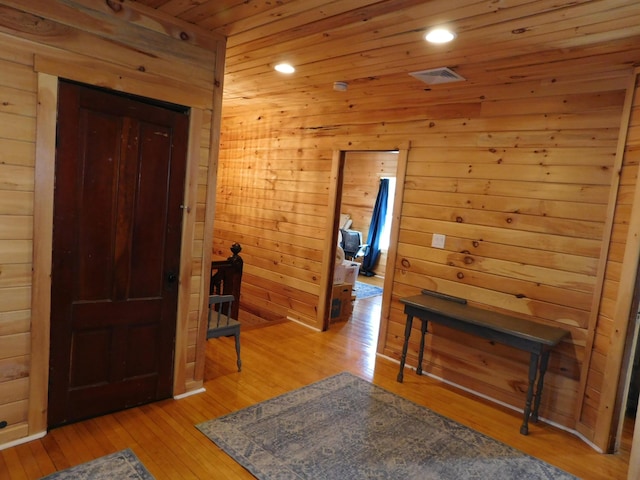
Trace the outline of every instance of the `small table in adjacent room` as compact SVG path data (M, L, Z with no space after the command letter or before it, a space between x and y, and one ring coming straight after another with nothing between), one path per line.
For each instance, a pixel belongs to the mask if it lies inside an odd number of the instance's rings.
M467 305L466 300L425 290L422 294L400 299L405 306L403 311L407 316L404 341L398 377L398 382L402 382L409 340L414 317L421 320L421 339L416 373L421 375L426 332L429 321L529 352L530 357L527 392L523 423L520 429L520 434L527 435L529 417L534 424L538 419L538 413L550 351L570 332L564 329Z

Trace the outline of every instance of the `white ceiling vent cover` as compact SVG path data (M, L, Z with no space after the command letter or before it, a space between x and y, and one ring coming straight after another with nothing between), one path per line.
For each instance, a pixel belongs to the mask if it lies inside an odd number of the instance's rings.
M446 67L438 68L408 73L412 76L430 85L463 81L467 80L447 67Z

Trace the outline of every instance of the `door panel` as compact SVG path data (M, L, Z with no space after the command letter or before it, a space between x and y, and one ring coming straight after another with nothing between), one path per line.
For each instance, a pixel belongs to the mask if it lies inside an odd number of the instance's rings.
M181 228L188 128L188 118L184 111L61 81L59 95L58 138L54 208L49 413L50 427L168 397L172 394L174 344L176 321Z

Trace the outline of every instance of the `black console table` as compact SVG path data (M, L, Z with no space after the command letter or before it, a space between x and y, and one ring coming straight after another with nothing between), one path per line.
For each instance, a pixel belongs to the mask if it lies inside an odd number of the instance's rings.
M528 435L528 423L530 416L533 423L538 422L538 412L550 350L570 333L564 329L545 325L535 322L467 305L466 300L424 290L423 294L401 299L399 300L405 305L404 312L407 316L403 349L397 381L402 383L408 345L414 317L421 319L421 340L416 374L421 375L425 338L429 321L436 323L529 352L530 358L527 392L523 423L520 429L520 434Z

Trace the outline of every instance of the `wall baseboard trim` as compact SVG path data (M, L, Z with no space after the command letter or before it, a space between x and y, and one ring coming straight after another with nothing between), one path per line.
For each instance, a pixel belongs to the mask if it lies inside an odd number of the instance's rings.
M179 400L193 395L205 392L207 390L203 387L198 389L190 391L177 395L173 397L175 400Z
M286 319L308 328L315 331L320 332L321 332L321 330L313 326L307 324L303 322L292 317L287 316Z
M522 414L524 410L491 397L466 387L460 385L456 383L427 372L423 370L422 375L427 376L433 379L467 392L491 402ZM599 453L603 453L603 450L598 447L584 436L576 430L570 428L550 420L543 417L539 417L539 421L546 423L566 432L574 435ZM401 363L394 358L378 353L376 355L399 365ZM415 372L415 367L406 364L405 368Z
M2 450L10 448L42 438L47 435L47 431L43 431L36 434L25 437L8 442L0 445L0 450Z

